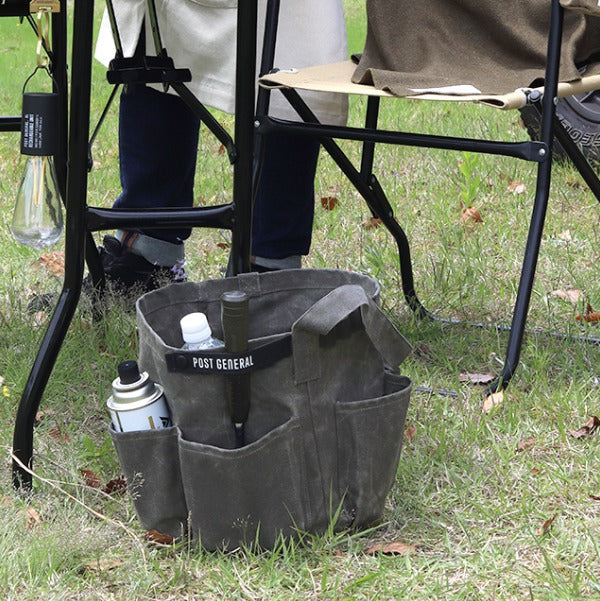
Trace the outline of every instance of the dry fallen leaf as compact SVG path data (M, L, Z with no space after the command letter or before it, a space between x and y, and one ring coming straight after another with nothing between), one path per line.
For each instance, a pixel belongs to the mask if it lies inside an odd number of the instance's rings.
M33 507L29 506L25 511L25 514L27 518L26 527L27 529L31 529L38 525L42 521L40 516L38 512Z
M540 536L544 535L548 533L552 525L558 514L556 512L552 517L544 521L541 527L537 530L536 535Z
M71 441L70 436L65 432L61 430L58 426L54 426L47 431L50 437L59 442L69 444Z
M414 438L416 436L417 430L416 426L413 424L411 424L406 427L404 434L408 442L411 442Z
M44 268L52 274L61 277L64 273L64 264L65 258L64 251L54 251L43 254L34 262L34 266L40 268Z
M124 560L113 558L107 558L103 557L89 562L83 566L82 571L87 571L100 572L109 571L124 565Z
M600 419L596 416L591 416L584 425L577 430L570 431L569 434L573 437L577 439L582 439L591 436L600 426Z
M518 452L522 452L530 448L535 445L536 441L535 437L529 437L528 439L519 441L517 445L517 447L516 451Z
M590 494L589 497L594 500L599 501L600 501L600 495L596 495Z
M127 488L127 483L125 477L121 476L111 480L106 484L102 490L106 494L110 495L117 494L121 494L125 492Z
M380 218L371 216L367 221L363 222L363 227L366 229L376 229L380 227L382 223L382 221Z
M512 181L508 186L508 190L515 193L516 194L520 194L524 193L526 188L524 183L523 183L519 181Z
M336 208L339 202L337 197L333 196L327 196L325 197L321 197L321 206L326 210L330 211Z
M416 551L416 546L403 543L398 541L386 542L381 541L374 544L364 551L368 555L375 555L380 553L386 555L404 555Z
M219 242L215 245L219 248L224 250L230 248L230 244L225 242Z
M86 485L92 488L101 488L102 484L100 478L91 470L81 469L80 472L84 479Z
M459 375L459 381L463 383L468 382L475 384L487 384L493 381L495 377L495 375L491 373L477 373L461 372Z
M577 303L580 298L582 294L582 291L577 289L569 289L565 290L555 290L550 292L550 295L556 296L561 299L572 303Z
M479 211L476 207L472 206L468 206L470 207L465 208L462 213L460 219L460 223L465 223L471 221L478 223L483 223L483 220Z
M44 408L38 410L35 417L35 422L36 424L40 422L44 419L55 415L55 411L51 408Z
M578 320L583 320L589 323L596 322L600 322L600 311L594 311L590 304L588 304L585 313L582 315L577 315L576 318Z
M33 327L36 328L40 327L46 324L49 319L49 314L45 311L41 310L33 313Z
M165 534L153 529L151 529L145 533L144 538L145 540L153 545L158 546L171 546L174 542L175 538L167 534Z
M500 389L500 391L492 393L486 396L482 409L483 413L489 413L493 409L498 406L502 404L504 399L504 391Z

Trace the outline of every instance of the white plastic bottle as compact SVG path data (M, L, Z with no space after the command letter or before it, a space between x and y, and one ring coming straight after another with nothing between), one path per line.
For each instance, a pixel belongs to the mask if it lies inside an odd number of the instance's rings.
M212 331L208 322L205 314L200 312L195 312L185 315L180 321L182 335L184 342L182 349L187 350L203 350L224 347L224 342L216 338L212 337Z

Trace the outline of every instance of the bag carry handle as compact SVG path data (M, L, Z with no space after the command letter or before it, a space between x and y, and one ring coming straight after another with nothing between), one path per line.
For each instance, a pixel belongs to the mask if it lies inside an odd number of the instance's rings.
M337 287L317 302L300 317L292 326L292 337L295 377L296 385L319 378L321 374L321 368L319 360L319 336L325 336L337 325L359 308L363 326L369 338L386 363L394 369L411 353L411 346L395 327L375 302L369 298L362 286L349 284Z

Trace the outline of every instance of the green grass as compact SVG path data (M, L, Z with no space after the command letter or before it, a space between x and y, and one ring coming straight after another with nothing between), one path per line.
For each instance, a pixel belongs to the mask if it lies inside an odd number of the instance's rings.
M195 548L157 549L147 546L127 496L110 499L85 484L78 470L90 469L106 482L121 473L107 433L106 400L117 362L137 355L135 319L125 303L112 302L101 322L92 321L88 303L82 299L47 387L35 436L35 491L30 497L16 494L11 488L9 451L15 410L44 330L25 310L28 291L59 290L62 281L36 265L40 254L14 243L8 228L22 163L15 134L0 137L0 377L0 432L5 457L0 475L0 597L7 599L315 599L591 600L600 598L600 475L598 434L578 441L568 434L600 411L600 352L597 346L542 333L526 335L520 365L502 405L489 414L482 413L482 388L459 382L460 372L499 372L508 336L493 329L414 321L401 296L395 246L383 228L365 228L369 211L329 158L322 158L317 184L313 246L305 266L351 269L371 274L382 283L382 304L416 350L401 368L421 390L413 395L407 422L417 430L406 444L380 529L363 534L330 534L263 553L207 553ZM533 195L534 168L511 159L402 148L381 148L376 155L377 170L398 218L412 242L418 293L429 308L446 316L485 323L508 322L512 310ZM574 318L589 304L600 310L600 224L598 204L569 165L557 165L528 323L529 329L568 335L600 335L597 324L585 326ZM503 114L490 109L392 101L383 103L382 126L472 136L499 135L509 140L527 139L515 113ZM0 21L0 113L17 115L22 84L35 65L35 38L12 19ZM95 166L89 177L89 203L109 206L119 191L116 142L116 113L113 109L94 147ZM219 145L204 134L198 168L197 197L216 203L231 197L231 173ZM228 253L217 245L229 239L221 232L195 231L188 245L188 269L193 280L219 277ZM359 51L364 38L363 3L346 0L351 50ZM397 540L417 547L407 556L371 556L364 552L374 540ZM97 118L109 92L102 69L94 68L93 121ZM463 205L478 207L484 222L460 223ZM572 304L550 293L570 289L581 290L581 300ZM340 200L336 211L323 211L319 198L334 195ZM350 121L360 125L361 100L353 100ZM525 184L522 195L511 191L514 181ZM557 515L547 532L539 534L544 522ZM359 155L355 144L342 144L355 157ZM532 445L518 453L518 443L530 439ZM229 128L233 119L218 115Z

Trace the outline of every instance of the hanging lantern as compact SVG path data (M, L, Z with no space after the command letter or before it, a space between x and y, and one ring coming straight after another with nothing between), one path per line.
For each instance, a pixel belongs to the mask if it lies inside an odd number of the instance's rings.
M38 65L26 81L23 88L21 137L21 154L28 157L18 191L10 230L17 241L37 249L53 245L60 238L63 229L62 202L57 183L57 178L53 157L57 152L59 141L59 95L54 92L27 92L26 89L29 82L38 71L45 71L53 82L45 61L41 60L41 51L47 41L42 19L45 13L48 26L48 13L38 12L38 44L37 53Z

